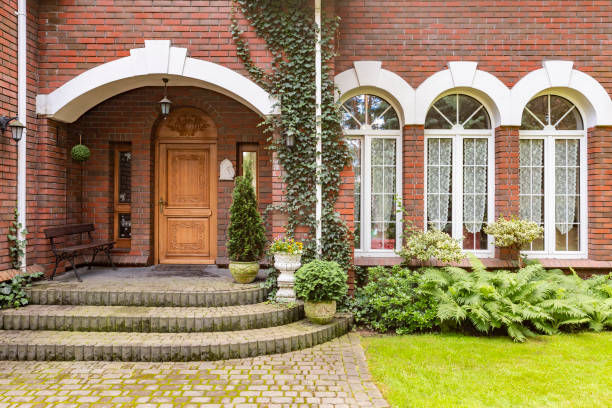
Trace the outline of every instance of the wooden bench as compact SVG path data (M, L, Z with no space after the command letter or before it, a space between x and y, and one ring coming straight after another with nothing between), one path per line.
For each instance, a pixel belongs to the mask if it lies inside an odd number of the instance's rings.
M94 241L91 234L94 229L94 224L72 224L44 229L45 237L50 239L52 250L55 256L55 266L49 280L53 280L55 274L59 263L63 260L69 260L78 281L82 282L75 264L75 259L77 255L82 255L91 250L93 253L88 269L90 269L98 253L105 252L114 270L116 268L111 258L110 252L116 241ZM74 236L79 234L80 244L65 246L57 246L55 239L63 237ZM83 240L82 235L87 232L88 240Z

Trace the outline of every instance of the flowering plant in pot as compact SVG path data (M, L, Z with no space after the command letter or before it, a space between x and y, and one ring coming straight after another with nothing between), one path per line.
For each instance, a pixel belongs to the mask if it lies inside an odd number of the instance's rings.
M304 306L304 310L307 318L313 323L324 324L328 323L332 320L336 310L336 302L342 299L347 293L348 288L347 283L347 273L340 267L338 263L331 261L313 260L300 268L295 275L295 289L297 296L305 301Z
M301 258L303 251L303 244L291 238L285 237L283 238L277 237L271 245L269 251L274 256L275 262L274 266L281 272L277 279L278 290L274 299L278 302L290 303L296 301L296 295L294 289L294 271L298 269L301 265Z
M239 283L251 283L256 277L259 270L259 261L265 253L266 238L262 218L257 208L257 200L253 186L251 170L246 167L244 176L237 177L233 195L233 200L230 210L230 221L228 231L229 238L228 243L228 252L230 260L229 269L234 279Z
M495 245L500 248L505 248L510 252L507 256L517 258L519 268L523 268L523 263L520 254L520 250L526 245L537 239L541 238L544 232L543 228L535 222L523 219L516 218L506 219L501 215L496 222L488 224L484 228L485 233L493 237Z

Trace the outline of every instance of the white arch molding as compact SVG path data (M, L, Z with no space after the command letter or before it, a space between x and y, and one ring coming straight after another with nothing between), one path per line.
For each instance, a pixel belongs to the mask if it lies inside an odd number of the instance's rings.
M390 71L383 69L381 61L356 61L353 68L336 75L334 80L339 92L336 96L336 99L341 98L345 100L358 94L367 93L372 93L380 96L386 99L396 110L400 118L401 125L414 123L414 89L402 78L398 75Z
M387 98L398 110L404 124L424 125L426 115L430 107L439 97L452 92L464 92L479 99L489 111L495 126L520 126L524 108L533 97L549 92L566 97L578 106L584 116L585 127L602 126L612 126L612 100L601 84L588 74L574 69L572 61L543 61L543 68L531 72L526 75L510 89L494 75L477 69L477 62L461 61L448 62L448 70L440 71L430 76L415 90L399 76L381 68L381 61L354 61L354 67L337 75L335 81L343 99L372 90L377 94Z
M273 114L275 101L267 92L249 79L223 66L210 62L187 57L187 48L172 47L169 40L145 40L145 47L130 50L130 55L95 67L78 75L51 93L38 95L36 101L38 114L62 122L71 123L78 119L82 114L103 101L122 92L145 86L162 86L161 77L169 77L169 86L196 86L216 91L240 102L262 116Z

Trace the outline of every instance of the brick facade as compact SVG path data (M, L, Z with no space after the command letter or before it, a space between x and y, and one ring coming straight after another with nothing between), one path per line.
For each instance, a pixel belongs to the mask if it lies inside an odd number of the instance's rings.
M73 123L63 124L36 115L35 96L50 93L82 72L128 55L131 49L143 47L145 39L170 39L173 46L186 48L190 57L217 63L246 76L246 71L237 55L230 31L231 0L183 2L155 1L42 1L28 3L28 198L28 263L47 265L53 260L41 231L46 227L74 221L95 221L101 237L110 235L111 196L110 145L121 142L131 142L134 154L134 239L130 256L142 262L150 262L152 237L151 210L152 159L151 138L157 117L155 110L162 88L142 88L120 94L99 104ZM612 94L612 4L608 1L501 1L427 2L352 0L331 0L325 4L342 18L336 41L339 55L330 63L337 74L353 67L355 61L380 60L383 68L398 75L415 89L434 73L446 69L448 61L477 61L479 69L493 74L509 87L548 59L572 60L575 68L590 75ZM282 169L263 145L266 139L257 125L261 118L240 103L206 88L169 88L174 105L198 106L213 117L219 128L219 160L228 157L235 162L237 141L258 141L263 158L261 206L283 203ZM612 213L608 209L611 173L610 148L611 128L599 127L588 130L589 260L606 263L612 260ZM495 131L495 214L518 214L518 128L498 127ZM410 124L403 127L403 200L411 221L421 228L424 218L424 127ZM17 19L14 13L18 0L0 0L0 116L17 114ZM6 237L16 197L16 148L8 133L0 135L0 237ZM353 173L347 168L337 208L351 227L353 220L351 196ZM219 238L224 237L232 183L219 182ZM79 131L95 156L83 167L69 159L69 148L77 142ZM264 67L272 60L264 44L242 20L254 57ZM268 231L277 234L283 232L284 214L271 213ZM9 268L8 243L0 238L0 270ZM224 257L223 241L219 241L219 257Z

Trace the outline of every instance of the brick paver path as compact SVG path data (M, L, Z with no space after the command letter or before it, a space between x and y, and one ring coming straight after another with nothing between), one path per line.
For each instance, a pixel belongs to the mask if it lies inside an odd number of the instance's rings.
M162 363L80 362L34 362L0 361L0 408L13 406L25 408L32 407L139 407L143 408L198 407L347 407L384 407L388 406L370 377L357 333L352 333L329 342L309 349L289 353L264 356L253 358L208 362Z

